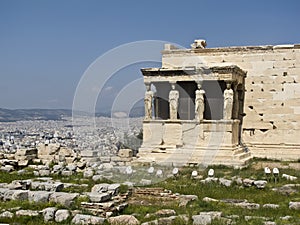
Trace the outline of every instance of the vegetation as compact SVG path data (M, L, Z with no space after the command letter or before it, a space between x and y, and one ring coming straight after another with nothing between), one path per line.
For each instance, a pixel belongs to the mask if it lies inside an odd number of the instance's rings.
M155 198L151 196L141 196L137 201L133 201L133 195L129 200L129 206L124 210L123 214L133 214L142 222L150 221L156 219L154 213L161 209L171 209L175 210L177 215L187 215L189 218L202 212L213 211L222 211L222 217L231 218L237 215L233 220L238 224L263 224L264 219L276 222L276 224L300 224L300 212L289 208L289 201L300 201L300 185L293 187L295 192L286 194L277 192L272 189L281 187L286 184L299 184L299 178L295 181L287 181L286 179L280 178L275 181L274 176L266 177L263 169L266 164L271 168L278 167L281 175L284 173L295 176L299 176L300 169L294 166L297 163L275 161L264 159L253 159L248 167L240 169L235 169L224 166L212 166L208 168L196 167L189 167L181 168L179 174L176 178L172 177L153 184L148 187L159 188L170 190L175 193L198 196L198 200L193 201L185 206L179 206L179 201L159 201ZM205 183L201 182L201 179L192 179L191 174L193 170L197 170L199 175L205 179L210 168L215 169L215 177L231 179L232 177L249 178L256 180L270 180L264 189L258 189L254 186L250 187L246 187L234 181L230 187L225 187L217 182ZM63 191L82 193L91 190L91 187L97 183L112 183L108 180L96 181L84 178L82 173L78 173L68 177L64 177L56 175L51 175L53 179L68 183L79 184L86 184L81 186L77 185L66 188ZM9 201L0 203L1 212L7 210L14 212L20 209L42 210L47 207L54 206L58 208L67 208L53 202L45 203L31 203L27 201ZM260 209L246 209L225 203L221 201L217 202L207 202L203 201L203 197L207 197L220 200L231 199L242 200L246 199L248 202L260 204ZM34 217L17 217L15 216L11 219L1 218L0 223L21 224L46 224L51 225L57 223L44 223L42 216ZM16 172L10 173L0 172L0 182L8 183L14 180L27 179L39 179L34 177L31 170L26 170L21 175ZM80 197L67 209L72 210L78 209L82 201L88 201L88 198ZM263 204L278 204L279 208L272 209L262 207ZM149 179L156 175L140 174L137 179ZM127 185L120 185L120 192L125 193L129 190ZM174 221L175 225L186 224L186 222L179 218ZM212 224L224 224L224 220L214 220ZM171 174L171 169L161 168L165 174ZM288 215L293 218L285 221L280 218ZM255 218L246 221L245 216L251 216ZM60 224L71 224L69 220Z

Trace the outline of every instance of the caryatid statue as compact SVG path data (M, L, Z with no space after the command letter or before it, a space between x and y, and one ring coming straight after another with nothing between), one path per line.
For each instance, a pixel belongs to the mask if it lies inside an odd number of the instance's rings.
M198 88L195 93L195 119L196 121L200 121L203 120L204 116L203 118L205 107L204 97L205 91L202 89L201 88L202 84L200 82L196 84Z
M145 109L145 118L146 120L150 120L152 117L152 105L153 95L153 91L151 91L150 84L146 84L146 90L144 99Z
M175 83L172 83L171 85L172 89L169 93L169 105L170 119L177 119L178 106L179 92L178 90L175 90Z
M233 98L234 94L232 89L231 88L231 84L229 83L226 84L227 87L225 91L224 92L224 106L223 115L223 119L229 120L232 119L233 100Z

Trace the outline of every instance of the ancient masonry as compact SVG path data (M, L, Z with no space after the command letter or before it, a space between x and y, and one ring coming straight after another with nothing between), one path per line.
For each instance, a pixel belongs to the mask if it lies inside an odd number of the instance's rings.
M300 159L300 60L300 44L290 45L238 47L214 48L206 48L205 40L195 40L191 49L179 49L172 45L167 44L162 52L162 67L142 69L147 90L145 94L145 118L143 122L143 144L139 151L139 161L171 164L178 163L192 163L242 165L252 157L264 157L285 160L295 160Z

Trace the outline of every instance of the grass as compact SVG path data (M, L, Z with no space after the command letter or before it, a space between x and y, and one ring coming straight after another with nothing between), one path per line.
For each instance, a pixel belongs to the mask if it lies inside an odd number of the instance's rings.
M233 220L238 224L262 224L264 220L259 217L266 217L278 224L300 224L300 212L288 208L289 201L300 201L300 187L293 188L298 192L287 196L279 193L272 190L273 188L280 187L286 184L295 183L299 183L299 180L293 181L287 181L281 177L276 184L272 178L264 190L253 187L246 188L234 182L230 187L223 186L218 183L203 183L199 180L191 179L191 171L197 170L198 174L206 178L208 170L212 167L215 171L215 177L223 177L229 179L235 176L242 178L249 178L257 180L262 179L267 179L262 168L258 167L259 163L277 163L279 162L266 159L261 160L257 159L253 159L247 168L239 169L235 169L224 166L212 166L208 168L198 167L186 167L180 169L180 174L177 178L172 177L150 185L150 187L158 187L170 190L174 193L177 193L198 196L198 200L191 202L185 207L179 207L178 202L174 201L165 202L159 201L153 197L149 196L141 197L136 201L131 201L129 205L122 214L133 214L142 222L150 221L156 219L155 215L145 218L146 214L152 214L161 209L174 209L178 215L186 214L191 220L192 215L196 215L201 212L212 211L221 211L223 217L229 218L233 215L238 215L239 217ZM73 186L65 189L62 191L82 193L91 190L92 186L98 183L113 183L108 180L95 181L84 178L82 173L78 173L68 177L63 177L59 175L50 175L53 179L68 183L81 184L87 184L87 187ZM62 209L63 207L54 203L31 203L27 201L10 201L6 202L0 202L0 210L9 209L19 207L22 209L41 210L47 207L54 206ZM225 199L246 199L251 202L260 204L260 209L256 210L245 209L221 202L205 202L201 199L208 197L220 200ZM20 175L15 172L11 173L0 172L0 182L9 183L14 180L27 179L38 179L33 174L31 170L26 170L26 173ZM14 224L45 224L50 225L58 223L44 223L42 216L32 218L22 217L14 217L11 219L5 219L1 218L0 222ZM280 174L284 173L295 176L299 176L299 171L289 167L289 162L281 163ZM80 208L80 203L89 199L80 197L67 209L74 210ZM267 203L278 204L279 209L270 209L262 208L262 205ZM143 179L151 179L150 175L142 172L136 176L136 181ZM125 193L129 190L127 185L120 185L120 193ZM284 221L279 218L287 215L292 216L292 220ZM176 225L187 224L178 218L178 219L172 223ZM165 174L171 174L172 169L161 168ZM211 224L224 224L224 220L214 220ZM248 221L245 220L245 216L249 216L258 217ZM59 224L70 224L70 219L69 221Z

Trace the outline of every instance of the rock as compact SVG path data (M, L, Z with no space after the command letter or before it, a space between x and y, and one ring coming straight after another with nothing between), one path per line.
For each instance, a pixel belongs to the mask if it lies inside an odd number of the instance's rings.
M113 195L117 195L119 192L120 184L119 184L115 183L117 184L112 184L108 186L108 192L109 192Z
M9 190L4 193L4 201L11 200L19 200L23 201L28 200L28 196L29 192L28 190Z
M109 193L102 193L92 192L87 194L91 202L101 202L99 203L103 202L108 201L111 199L111 194Z
M55 192L50 195L49 201L54 201L52 202L58 203L67 207L69 207L79 195L78 193L73 193L59 192Z
M27 216L31 217L38 216L39 214L39 212L38 211L30 210L20 210L16 211L16 216Z
M0 170L4 172L9 172L7 173L14 171L14 167L11 165L4 165L6 166L2 166L0 169Z
M224 186L229 187L231 186L232 182L232 180L225 179L223 178L219 178L219 183Z
M290 195L298 192L298 191L294 189L290 186L285 185L283 186L278 188L274 188L271 190L279 192L281 194L289 196Z
M104 183L100 184L97 184L92 187L91 192L102 193L107 192L108 190L108 186L109 188L110 184Z
M193 217L192 215L193 225L207 225L212 223L212 219L210 215L194 215Z
M39 176L49 176L50 174L50 170L46 169L48 170L41 170L37 171L39 172Z
M5 211L0 214L0 218L11 218L15 215L14 214L8 211Z
M264 189L267 183L267 181L263 180L256 180L258 181L254 181L254 185L259 189Z
M243 185L246 187L251 187L253 185L254 181L254 180L246 178L246 179L243 180Z
M201 180L201 183L206 183L217 182L218 180L218 178L210 177L205 178L207 179Z
M220 219L222 215L222 212L215 211L212 211L208 212L201 212L200 215L196 215L192 216L193 222L194 225L202 225L211 224L213 219Z
M51 194L51 192L43 191L30 191L28 196L28 200L32 202L41 202L45 203L48 202L50 194Z
M205 197L202 199L204 202L219 202L219 200L213 198Z
M61 175L64 176L69 176L73 175L73 171L65 170L61 172Z
M67 170L75 172L77 168L77 165L73 164L68 164L66 167Z
M129 158L133 157L133 151L130 149L120 149L118 153L118 156L122 158Z
M72 224L78 225L87 224L95 225L98 224L103 224L105 222L105 218L95 216L80 214L76 214L72 220Z
M100 181L103 180L104 176L102 175L94 175L93 177L92 175L92 180L96 182L96 181Z
M119 215L121 216L111 217L109 218L108 221L110 224L115 225L137 225L141 223L133 216L131 215Z
M68 210L64 209L59 209L61 210L57 210L55 214L55 221L57 222L61 222L67 220L70 216L70 212Z
M288 180L293 181L297 180L297 177L285 174L282 174L282 178L284 178Z
M186 225L188 222L188 217L186 221L184 218L181 218L177 216L169 216L171 217L160 218L157 220L157 224L160 225L171 225L176 224L176 219L178 219L185 223Z
M266 208L270 208L275 209L279 208L279 205L277 204L265 204L261 207Z
M180 207L184 207L190 202L196 200L198 200L198 196L194 195L181 195L179 199L179 205Z
M52 169L53 173L56 173L61 172L62 168L63 169L62 165L54 165Z
M150 180L145 179L141 179L140 184L143 186L147 186L152 184L152 181Z
M94 175L94 171L91 169L86 169L83 173L83 175L85 178L89 178L93 176Z
M300 202L289 202L289 209L298 210L300 210Z
M156 216L161 217L165 217L172 216L176 215L176 214L175 210L169 209L162 209L156 212L155 213Z
M243 208L250 209L259 209L260 207L260 205L256 203L240 202L242 203L237 203L233 205L235 205Z
M55 217L55 213L57 210L57 208L53 207L49 207L47 208L46 208L43 210L42 211L44 219L45 222L52 221L53 221Z

